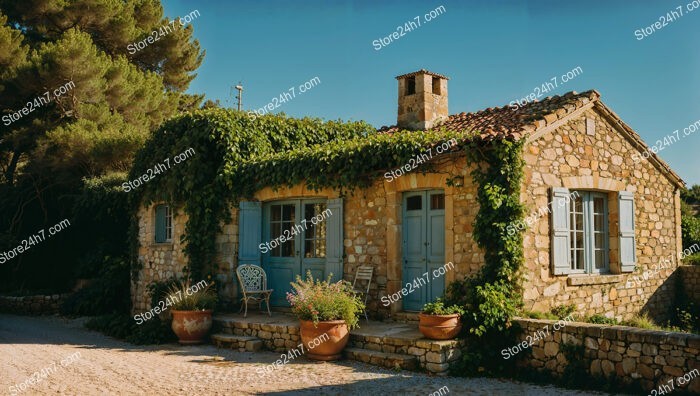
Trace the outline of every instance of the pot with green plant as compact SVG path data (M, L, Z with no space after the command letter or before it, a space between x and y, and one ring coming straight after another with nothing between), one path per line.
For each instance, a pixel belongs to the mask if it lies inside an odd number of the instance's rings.
M427 338L437 340L447 340L456 337L459 333L462 326L461 321L461 317L465 312L463 308L458 305L445 306L441 298L437 298L434 302L425 304L419 316L419 331Z
M166 306L172 305L172 322L171 326L174 333L178 336L180 344L197 344L202 343L212 326L212 314L217 302L217 295L216 290L213 286L214 282L209 283L202 281L192 286L190 280L185 281L177 283L169 289L166 301Z
M353 290L351 284L345 281L331 282L331 274L326 281L314 280L309 270L306 281L297 276L296 281L291 283L294 291L287 294L287 299L292 307L292 311L300 321L300 334L308 359L328 361L340 359L342 351L349 341L349 330L358 327L358 317L364 309L364 304Z

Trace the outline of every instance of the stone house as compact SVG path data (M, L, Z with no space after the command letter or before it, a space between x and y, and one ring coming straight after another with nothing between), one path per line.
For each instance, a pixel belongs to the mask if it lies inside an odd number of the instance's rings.
M526 308L544 312L555 306L574 303L581 314L601 314L622 319L644 310L655 316L663 316L675 294L670 277L678 263L674 261L642 282L627 283L628 277L649 270L681 251L680 212L680 190L685 184L641 139L635 132L601 101L599 92L568 93L539 101L448 115L448 77L424 70L398 76L398 125L379 129L378 133L392 133L401 129L421 130L442 128L454 131L480 131L478 138L524 140L525 175L520 198L530 212L522 224L509 225L509 229L524 228L524 299ZM429 161L435 161L434 172L410 172L411 166L388 171L371 186L344 197L331 188L313 192L304 185L257 191L253 200L241 202L217 238L220 266L219 280L226 298L237 300L235 269L239 263L256 263L266 270L273 293L273 306L286 307L285 293L294 277L310 270L317 278L333 274L352 281L359 265L374 267L368 309L373 316L392 317L420 309L423 304L441 295L448 283L477 271L484 263L483 255L473 238L473 224L478 211L477 192L464 153L443 144L431 150ZM135 312L147 309L146 284L180 274L185 263L179 236L183 233L186 215L159 204L139 209L139 256L145 267L131 286ZM404 295L400 292L407 284L411 292ZM428 271L429 282L419 280Z

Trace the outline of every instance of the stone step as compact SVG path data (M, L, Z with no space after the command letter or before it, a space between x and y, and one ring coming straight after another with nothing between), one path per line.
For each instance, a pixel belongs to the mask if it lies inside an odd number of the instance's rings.
M211 335L212 343L219 348L224 348L237 349L240 351L260 351L263 347L263 341L256 337L235 335L231 334L220 333Z
M393 320L398 323L414 324L418 326L419 320L419 312L398 312L393 314Z
M407 370L416 370L418 367L418 359L414 356L393 353L389 353L359 348L344 348L344 354L346 358L392 369L399 368Z

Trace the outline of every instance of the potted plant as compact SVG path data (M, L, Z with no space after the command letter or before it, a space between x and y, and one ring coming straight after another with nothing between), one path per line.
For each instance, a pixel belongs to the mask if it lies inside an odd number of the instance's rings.
M208 284L204 281L192 286L189 279L183 282L179 282L169 289L166 302L166 306L172 305L172 322L171 326L173 331L178 337L181 344L196 344L201 343L208 333L212 326L212 313L217 301L217 294L215 288L213 288L214 282Z
M466 311L457 304L445 307L443 300L439 298L434 302L425 304L419 316L419 331L427 338L437 340L447 340L456 337L459 333L462 327L461 320L461 316Z
M309 270L306 281L302 280L300 276L296 277L296 282L290 282L295 292L287 293L287 299L291 305L292 311L300 321L300 336L307 351L307 357L314 360L322 360L327 361L339 359L343 349L349 341L349 330L358 326L358 317L364 308L364 304L354 291L349 283L342 280L334 283L330 282L331 275L326 281L314 280Z

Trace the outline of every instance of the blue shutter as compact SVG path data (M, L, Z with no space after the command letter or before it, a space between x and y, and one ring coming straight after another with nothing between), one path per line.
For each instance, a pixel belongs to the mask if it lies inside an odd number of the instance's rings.
M261 202L249 202L241 201L239 208L239 227L238 231L239 247L239 264L250 264L261 265L261 252L260 248L261 238L262 214L262 207Z
M155 212L155 243L162 243L166 242L166 205L157 205Z
M552 268L554 275L560 275L569 274L571 270L570 239L570 197L568 189L559 187L552 187L552 201L551 205L552 211L552 228L551 232L552 238L551 252Z
M343 202L342 198L328 200L327 208L331 211L331 215L327 218L326 243L327 247L326 256L326 268L325 275L333 274L332 281L337 281L343 279Z
M635 230L634 221L635 217L634 212L634 193L625 191L621 191L618 198L619 218L619 239L620 256L621 272L633 272L636 265L636 257Z

